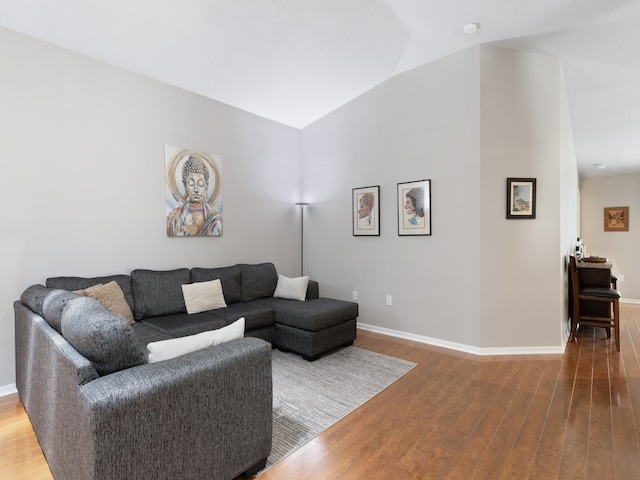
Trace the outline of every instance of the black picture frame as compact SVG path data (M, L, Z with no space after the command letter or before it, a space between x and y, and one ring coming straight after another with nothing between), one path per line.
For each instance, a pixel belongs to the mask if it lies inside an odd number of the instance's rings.
M431 221L431 180L427 179L414 181L397 183L398 236L429 236L432 234Z
M366 187L352 188L352 216L353 236L380 236L380 186L370 186Z
M536 178L507 178L507 206L506 219L536 219Z

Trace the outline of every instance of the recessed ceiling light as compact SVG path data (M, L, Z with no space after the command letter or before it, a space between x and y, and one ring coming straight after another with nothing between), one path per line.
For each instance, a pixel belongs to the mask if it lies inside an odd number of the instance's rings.
M463 30L465 34L471 34L476 33L479 28L480 28L480 24L478 23L471 23L464 25Z
M605 163L596 163L595 165L594 163L594 167L601 169L606 168L607 164Z

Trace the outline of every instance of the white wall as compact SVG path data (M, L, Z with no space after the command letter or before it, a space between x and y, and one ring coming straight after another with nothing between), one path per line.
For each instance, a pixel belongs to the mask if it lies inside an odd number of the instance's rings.
M479 58L477 49L471 49L437 61L391 79L303 130L303 188L309 200L309 272L321 282L323 295L349 300L357 290L361 323L466 345L479 345L478 319L480 302L479 245L480 206L479 201ZM431 178L432 236L398 237L396 183ZM380 237L353 237L351 224L352 188L380 185ZM388 293L394 299L391 307L384 304Z
M587 255L597 255L609 258L613 263L613 272L617 275L624 274L624 281L617 283L623 299L640 302L640 256L637 249L640 244L640 174L633 175L584 178L581 182L581 233L587 248ZM629 232L604 232L604 207L629 206Z
M569 313L569 255L574 254L575 239L579 236L580 226L580 193L578 188L579 182L576 158L568 103L565 92L563 76L560 80L561 97L560 102L560 183L561 187L560 208L560 243L561 247L559 264L562 271L561 278L561 291L563 292L562 311L561 335L563 345L568 339L571 328Z
M564 256L567 244L575 234L577 177L561 73L558 59L483 46L460 52L394 78L353 101L303 130L303 188L309 200L309 271L322 285L324 294L348 300L356 289L360 306L359 322L381 330L401 332L430 342L473 351L519 348L560 351L566 318ZM401 237L397 236L396 183L425 178L432 179L432 237ZM381 237L351 237L351 188L372 185L381 186ZM538 181L537 220L506 220L506 177L536 177ZM385 295L393 295L393 307L385 306ZM573 211L572 225L560 225ZM564 207L567 198L573 198L573 204Z
M0 136L0 203L2 207L0 310L0 387L15 382L13 303L27 286L57 275L91 276L129 272L134 268L165 269L196 266L222 266L242 262L273 261L281 273L294 276L299 270L299 213L292 204L300 199L300 132L216 102L67 51L0 28ZM196 149L221 155L223 164L224 230L222 238L167 238L165 223L164 144Z
M558 58L513 50L483 47L481 51L482 99L482 190L481 197L482 209L481 244L482 336L481 347L560 346L562 342L562 323L566 319L565 254L576 229L576 203L567 206L566 197L574 198L577 187L577 173L564 87ZM536 178L537 194L536 219L506 220L506 181L508 177Z

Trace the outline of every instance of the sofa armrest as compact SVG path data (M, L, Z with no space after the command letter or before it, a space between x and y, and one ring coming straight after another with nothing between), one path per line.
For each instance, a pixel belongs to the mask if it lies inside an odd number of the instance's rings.
M232 478L242 473L269 455L271 449L272 417L271 345L257 338L244 338L232 342L157 363L141 365L99 378L81 387L84 424L76 434L84 437L79 444L92 446L85 455L90 456L96 472L90 478L102 479L125 478Z

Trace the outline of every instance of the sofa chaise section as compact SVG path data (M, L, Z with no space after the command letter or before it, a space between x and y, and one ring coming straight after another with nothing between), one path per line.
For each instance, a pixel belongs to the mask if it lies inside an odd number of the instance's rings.
M358 315L358 303L326 298L320 298L299 302L276 298L260 300L260 302L273 308L275 317L275 343L279 349L298 353L308 360L312 361L328 352L343 346L351 345L356 337L356 319Z

